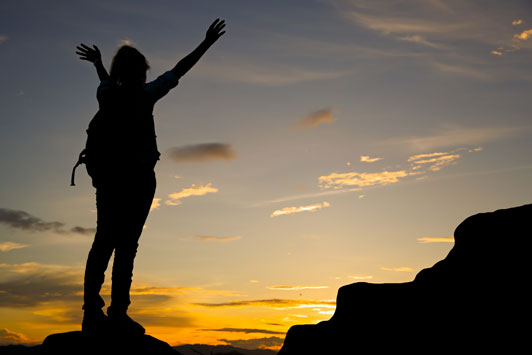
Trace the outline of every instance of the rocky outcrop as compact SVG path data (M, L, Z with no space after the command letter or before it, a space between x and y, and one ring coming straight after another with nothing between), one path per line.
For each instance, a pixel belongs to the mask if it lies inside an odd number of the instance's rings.
M170 347L170 345L149 335L141 335L133 336L125 334L89 335L80 331L72 331L72 332L53 334L46 337L41 347L41 354L44 355L89 355L126 354L167 355L180 355L180 353Z
M529 287L531 266L532 204L519 207L478 214L468 218L455 229L455 245L446 257L432 267L419 272L413 281L405 283L385 284L356 283L341 287L338 292L336 312L331 319L315 325L301 325L290 327L279 355L306 354L372 354L406 352L411 354L468 353L521 353L530 347L529 337L530 295Z

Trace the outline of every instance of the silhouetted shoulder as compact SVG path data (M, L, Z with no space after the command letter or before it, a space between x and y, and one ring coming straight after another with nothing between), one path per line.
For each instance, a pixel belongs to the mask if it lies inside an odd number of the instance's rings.
M169 91L177 86L179 82L179 77L175 73L171 71L167 71L161 75L156 79L144 85L144 90L150 95L154 102L160 99L166 95Z

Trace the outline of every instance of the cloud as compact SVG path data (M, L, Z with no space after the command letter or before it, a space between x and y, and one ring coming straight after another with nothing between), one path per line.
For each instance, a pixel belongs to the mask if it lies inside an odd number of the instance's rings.
M311 129L316 127L322 123L326 123L331 124L336 120L332 115L332 111L330 108L326 108L311 113L308 115L300 119L298 126L303 129Z
M182 204L182 202L178 200L173 201L171 200L166 200L165 203L166 205L171 206L177 206Z
M30 245L20 243L12 242L3 242L1 243L0 244L0 251L5 252L13 250L18 249L24 248L29 246Z
M280 286L268 286L267 289L274 290L294 290L313 289L324 289L329 287L327 286L284 286L278 285Z
M432 171L439 171L443 167L452 164L461 157L460 154L443 153L437 152L438 153L423 154L412 156L407 161L414 163L414 170L423 165L428 165L428 169Z
M452 237L423 237L416 239L421 243L454 243L454 238Z
M181 204L180 199L186 198L192 196L201 196L205 195L209 193L215 193L219 191L218 188L212 187L211 182L206 185L201 185L197 186L193 183L190 188L185 188L178 192L167 195L172 200L164 202L168 205L177 205Z
M355 280L366 280L371 279L374 277L372 276L349 276L347 277Z
M228 161L234 159L236 156L236 151L232 148L230 144L220 143L205 143L201 144L195 144L178 147L169 148L168 153L169 157L176 163L189 162L202 162L214 160L224 160Z
M378 185L385 185L399 182L399 179L409 176L411 173L404 170L397 171L385 171L374 173L360 173L356 172L340 173L333 173L329 175L319 177L319 183L322 188L332 188L336 189L348 186L368 187Z
M33 262L18 264L0 264L1 275L0 282L0 307L32 307L54 301L66 302L69 301L81 301L80 293L83 289L83 281L82 270L63 266L41 264Z
M349 19L362 26L372 30L380 32L385 35L394 34L411 34L415 33L432 34L448 34L460 32L472 25L465 23L451 22L432 20L425 17L404 16L397 16L371 15L356 11L348 11L344 13Z
M409 145L412 149L421 150L431 150L445 147L468 146L494 141L506 138L517 133L529 131L530 127L525 126L521 127L498 127L470 128L454 126L452 127L445 127L430 135L414 137L403 139L395 139L382 142L385 144L402 144Z
M446 73L455 74L471 77L472 78L485 80L491 78L490 74L475 67L459 64L451 64L434 61L431 64L438 70Z
M88 228L77 226L73 227L70 230L62 232L60 233L75 233L85 235L92 235L96 233L96 228Z
M194 303L193 305L210 308L222 308L245 307L261 307L286 308L303 308L316 307L331 308L336 306L336 302L331 300L304 300L282 299L265 299L261 300L244 300L219 303Z
M237 240L242 239L242 237L237 235L238 236L229 236L225 237L213 236L203 236L197 235L199 236L195 236L195 239L202 242L212 242L225 243Z
M161 198L153 198L152 203L150 207L150 212L155 209L159 209L160 205Z
M331 204L325 201L324 202L306 206L292 207L286 207L279 210L275 210L270 216L271 218L280 216L284 215L288 215L296 213L307 212L314 212L322 208L329 207L330 205Z
M169 327L174 328L189 327L194 326L194 319L187 314L180 314L184 312L177 312L181 315L174 315L168 314L169 311L168 308L159 309L156 308L152 309L146 309L144 310L140 309L134 312L129 312L135 320L142 324L157 327Z
M0 223L8 226L12 228L33 232L47 232L49 231L62 234L74 233L87 235L95 233L95 228L87 228L76 226L68 230L64 228L65 224L64 223L55 221L51 222L47 222L33 216L25 211L0 208Z
M514 35L514 39L521 40L528 40L532 35L532 29L527 30L523 31L519 34L516 34Z
M371 158L369 157L371 156L360 156L360 161L362 162L366 162L370 163L375 162L383 159L379 157Z
M492 50L490 53L494 55L501 56L503 55L503 53L499 51L495 50Z
M6 35L5 35L0 35L0 44L1 44L9 39L8 38Z
M408 158L408 162L411 162L416 160L429 158L443 156L449 154L445 152L435 152L433 153L427 153L419 154L412 156Z
M523 22L523 20L521 19L516 20L512 21L512 25L517 26L517 25L521 25Z
M429 41L423 37L419 35L410 35L408 36L398 37L399 40L411 42L427 46L433 48L444 48L447 46Z
M13 332L5 328L0 328L0 345L23 344L27 344L34 343L38 342L34 339L31 339L24 335L25 334Z
M333 195L346 193L361 190L358 188L351 188L349 189L339 190L323 191L305 194L287 196L271 200L264 201L257 203L253 204L252 207L255 207L264 205L277 203L295 200L320 197Z
M201 329L202 331L206 331L227 332L233 332L249 334L255 333L270 334L285 334L285 332L268 330L264 329L242 328L222 328L218 329Z
M381 267L380 269L385 271L402 272L412 272L415 270L409 267L397 267L393 268Z
M247 53L238 53L234 55L226 53L225 57L223 61L217 61L207 60L204 64L201 71L194 75L200 75L207 78L216 78L225 82L236 82L255 85L275 87L292 85L304 82L334 79L347 76L352 74L353 70L317 70L313 68L306 68L301 65L293 65L289 64L285 61L280 61L270 58L257 61L257 58L253 58L247 57ZM282 47L285 51L287 47Z
M282 338L273 336L273 337L258 338L235 340L223 339L219 339L219 340L227 343L232 346L251 350L254 349L268 349L272 348L276 349L282 346L284 339Z

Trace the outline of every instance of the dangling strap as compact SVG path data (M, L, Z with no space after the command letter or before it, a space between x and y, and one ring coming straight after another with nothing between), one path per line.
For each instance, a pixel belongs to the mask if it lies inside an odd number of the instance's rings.
M71 178L71 185L69 186L75 186L75 181L74 183L75 178L75 174L76 168L80 165L84 163L86 163L86 149L83 149L80 153L78 159L78 160L73 168Z

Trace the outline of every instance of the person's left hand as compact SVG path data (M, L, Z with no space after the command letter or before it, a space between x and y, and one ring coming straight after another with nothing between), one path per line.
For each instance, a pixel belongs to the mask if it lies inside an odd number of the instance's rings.
M76 51L76 54L80 55L80 59L90 61L88 62L95 63L101 60L101 55L100 51L96 45L93 45L93 49L89 47L84 44L80 44L80 46L77 46L78 51Z
M225 27L225 20L216 19L210 26L206 34L206 40L207 40L212 43L216 42L216 41L226 32L221 30Z

